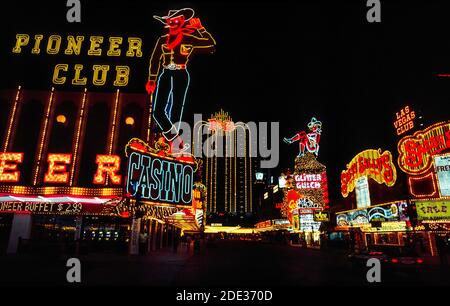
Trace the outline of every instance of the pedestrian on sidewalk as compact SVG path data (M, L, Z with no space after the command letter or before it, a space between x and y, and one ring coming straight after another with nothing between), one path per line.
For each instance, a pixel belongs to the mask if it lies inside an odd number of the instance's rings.
M139 251L140 255L146 255L146 251L148 247L147 245L148 237L146 230L145 232L141 232L139 235Z
M447 250L447 244L445 239L441 236L436 236L436 246L438 254L440 258L440 261L441 265L445 265L446 266L448 265Z
M200 241L199 237L196 236L194 242L194 253L198 254L200 250Z
M177 253L178 249L179 242L180 238L178 235L178 234L175 233L173 244L173 252L176 253Z

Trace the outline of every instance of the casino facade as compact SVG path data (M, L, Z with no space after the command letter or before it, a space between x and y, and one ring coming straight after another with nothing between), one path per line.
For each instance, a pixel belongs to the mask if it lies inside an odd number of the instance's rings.
M190 211L193 201L190 193L184 196L185 201L180 206L173 202L151 201L131 195L126 189L127 179L127 156L125 149L132 138L143 139L142 143L152 141L150 108L147 94L122 93L120 89L110 92L92 92L86 89L77 91L49 90L31 90L18 86L15 90L0 90L0 128L2 133L0 159L0 252L13 253L54 247L67 249L78 248L89 250L113 250L136 253L140 233L147 237L145 248L153 250L167 246L183 231L195 231L199 229Z

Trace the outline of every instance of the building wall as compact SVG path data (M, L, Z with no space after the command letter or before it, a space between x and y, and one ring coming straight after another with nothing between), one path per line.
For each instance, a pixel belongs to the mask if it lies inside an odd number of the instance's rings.
M149 112L146 94L131 94L118 92L104 93L98 93L86 91L71 92L65 91L36 91L19 88L15 91L10 90L0 91L0 101L1 117L0 132L2 152L24 152L24 160L18 167L21 174L20 181L16 185L33 186L49 185L42 182L48 167L47 157L49 153L72 153L72 162L67 168L70 172L71 181L66 185L74 186L93 187L92 179L97 167L95 158L97 154L121 155L121 170L124 175L126 161L124 155L124 147L130 138L137 137L146 140ZM124 121L129 117L133 118L134 124L130 125ZM105 185L111 186L111 181Z

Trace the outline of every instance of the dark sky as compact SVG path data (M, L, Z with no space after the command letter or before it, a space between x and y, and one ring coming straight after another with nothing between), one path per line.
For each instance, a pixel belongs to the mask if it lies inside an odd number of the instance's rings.
M389 149L396 155L396 138L393 123L395 112L406 104L422 111L424 125L449 119L450 78L437 78L436 73L450 73L450 5L443 1L382 1L382 23L370 25L366 20L366 1L311 1L299 3L295 1L252 2L230 1L181 2L129 1L82 1L82 24L69 24L65 18L65 1L51 2L36 1L33 5L23 1L14 1L9 8L1 10L0 63L2 77L0 88L11 88L21 84L26 88L48 89L52 86L51 77L55 63L83 63L88 71L92 64L126 64L132 66L130 84L124 91L144 92L149 57L155 40L164 32L161 24L150 17L155 14L164 14L170 8L192 7L217 41L217 52L213 55L200 55L192 59L190 66L192 80L185 117L189 122L194 112L206 116L221 108L229 112L235 121L280 121L281 136L291 136L304 128L313 115L324 123L319 160L328 167L331 200L339 199L340 173L353 156L364 149L375 148ZM80 56L50 55L31 55L28 47L18 56L11 53L16 33L41 34L83 35L87 41L89 35L141 37L144 43L144 56L140 59L97 57ZM280 168L293 167L293 161L298 151L298 145L288 146L281 142ZM105 86L102 90L113 90Z

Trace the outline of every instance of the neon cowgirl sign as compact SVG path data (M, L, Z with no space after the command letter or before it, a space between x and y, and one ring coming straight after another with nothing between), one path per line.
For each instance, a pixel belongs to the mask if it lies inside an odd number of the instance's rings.
M398 150L399 154L398 163L401 170L411 175L418 175L426 173L432 167L432 157L446 150L450 149L450 121L435 124L422 131L418 131L411 136L407 136L401 139L398 144Z
M376 150L365 150L354 157L351 162L347 165L347 169L342 171L341 176L341 194L345 197L355 189L357 179L363 176L374 179L379 184L384 184L389 187L391 187L395 184L397 176L397 172L392 160L392 154L388 151L381 153L381 149Z
M313 117L308 124L309 133L302 131L290 138L285 138L283 139L285 143L291 144L294 142L299 141L299 157L304 156L307 151L314 154L318 157L319 148L319 144L322 131L322 123Z
M129 155L128 164L128 168L127 191L131 196L152 201L164 202L173 204L192 205L193 181L194 168L189 164L183 163L173 159L163 158L161 156L150 154L144 154L137 152L133 152Z

